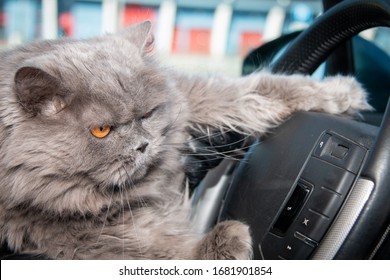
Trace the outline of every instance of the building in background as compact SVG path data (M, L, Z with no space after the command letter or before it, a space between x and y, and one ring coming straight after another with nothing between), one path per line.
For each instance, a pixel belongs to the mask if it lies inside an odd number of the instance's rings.
M41 28L42 24L41 17L41 0L20 0L12 1L2 0L0 3L1 4L3 33L2 43L14 45L33 40L41 37Z
M156 42L156 48L175 64L182 64L192 68L191 64L198 68L201 63L208 66L199 70L220 70L239 75L242 57L256 47L285 33L304 28L318 15L322 8L321 0L198 0L194 1L186 0L64 0L0 0L0 44L4 47L21 44L38 38L49 39L64 36L75 38L86 38L109 32L115 32L128 26L144 20L152 20ZM380 44L389 46L389 36L377 35Z
M199 0L195 1L183 0L141 0L137 1L127 0L0 0L1 13L0 22L5 30L1 35L2 39L12 44L24 43L33 39L47 37L45 33L43 23L53 26L57 26L56 36L67 36L77 38L84 38L94 36L107 31L115 31L129 25L145 20L150 20L155 24L157 32L170 29L171 35L169 44L165 42L161 43L170 46L169 52L186 53L199 53L208 54L213 53L211 49L218 49L223 54L242 54L261 43L265 29L267 14L276 6L282 7L286 13L291 3L300 1L288 0L265 0L261 1L247 0ZM313 14L318 12L320 7L316 0L311 1L304 1L305 8ZM213 37L222 38L216 33L225 33L229 36L223 40L225 47L216 48L211 45L222 43L212 39ZM42 20L50 13L55 15L56 22L46 22ZM110 8L113 13L106 13ZM284 21L284 16L278 19Z

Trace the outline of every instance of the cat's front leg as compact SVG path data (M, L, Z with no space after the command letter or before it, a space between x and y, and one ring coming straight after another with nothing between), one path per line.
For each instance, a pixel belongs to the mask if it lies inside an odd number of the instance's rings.
M325 112L335 114L340 114L353 115L365 110L371 110L372 108L367 101L367 94L361 85L353 77L345 76L340 76L328 77L320 81L315 80L308 76L294 75L290 76L265 74L260 80L261 81L257 86L257 90L261 93L267 92L271 82L275 83L274 89L269 92L286 107L287 114L297 111L312 111ZM268 85L265 80L269 80Z
M244 77L236 78L229 78L218 76L206 78L197 77L190 79L181 77L182 81L178 86L189 98L191 110L191 121L194 125L234 130L245 133L259 135L280 124L296 111L315 111L336 114L345 114L352 115L364 110L372 110L367 101L367 94L354 78L338 76L325 79L321 81L317 81L308 76L298 75L279 75L261 72Z
M353 77L343 76L335 76L326 78L322 81L315 82L318 88L318 92L315 96L317 104L312 108L304 108L302 109L321 111L336 114L341 114L354 115L362 111L369 111L374 110L367 101L368 95L361 85Z
M236 260L240 259L243 260L252 258L252 245L251 238L248 226L238 221L226 221L218 224L200 240L195 250L195 259L222 260Z

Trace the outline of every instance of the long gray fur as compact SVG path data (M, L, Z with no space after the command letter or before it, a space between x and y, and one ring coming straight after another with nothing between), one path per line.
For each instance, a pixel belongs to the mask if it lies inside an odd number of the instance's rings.
M0 242L6 242L14 252L42 254L55 259L246 259L251 257L251 238L248 226L238 221L222 222L204 236L198 236L192 231L188 216L188 199L186 195L181 148L189 139L188 128L203 130L209 127L225 130L235 130L246 134L261 135L282 122L298 109L351 115L369 108L364 91L354 79L349 77L334 77L318 82L309 77L274 75L263 72L240 78L189 76L161 66L150 52L150 22L145 22L134 26L119 34L79 41L65 40L36 42L20 48L1 53L0 88ZM106 125L112 128L108 136L101 139L91 136L91 128Z

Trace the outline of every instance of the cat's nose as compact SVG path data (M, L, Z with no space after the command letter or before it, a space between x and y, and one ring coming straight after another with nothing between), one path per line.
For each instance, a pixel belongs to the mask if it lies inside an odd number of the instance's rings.
M140 145L139 146L136 150L142 153L144 153L146 149L149 144L148 142L145 142Z

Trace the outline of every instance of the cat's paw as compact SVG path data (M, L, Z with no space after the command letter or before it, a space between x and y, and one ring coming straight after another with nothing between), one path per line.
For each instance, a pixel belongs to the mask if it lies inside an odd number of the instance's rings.
M252 258L252 241L248 226L238 221L225 221L216 225L213 230L206 234L206 235L200 242L197 252L197 258L202 259L211 259L230 260L239 259L243 260Z
M373 109L371 105L367 102L368 94L356 79L349 77L341 76L337 76L325 79L322 86L326 89L326 96L324 96L324 101L325 111L329 111L331 113L353 115L355 115L362 111L372 111Z

